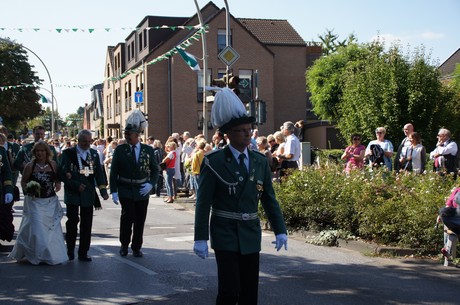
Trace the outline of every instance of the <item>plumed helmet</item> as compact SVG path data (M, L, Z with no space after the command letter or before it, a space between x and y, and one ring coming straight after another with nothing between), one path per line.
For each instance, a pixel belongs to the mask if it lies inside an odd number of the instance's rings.
M212 107L211 114L211 121L214 127L218 128L221 132L225 133L232 127L242 124L251 123L251 124L255 122L255 118L247 115L246 109L244 105L237 95L229 88L212 88L217 91L217 92L214 98L214 103Z
M133 110L131 114L127 117L125 126L124 130L125 132L129 132L142 133L148 125L143 113L140 110L137 109Z

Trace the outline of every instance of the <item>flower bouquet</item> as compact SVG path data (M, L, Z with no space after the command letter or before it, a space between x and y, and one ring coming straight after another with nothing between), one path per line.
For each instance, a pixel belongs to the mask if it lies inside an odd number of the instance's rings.
M40 193L41 187L39 183L35 181L32 181L28 182L25 189L24 190L25 195L31 196L34 197L40 197Z

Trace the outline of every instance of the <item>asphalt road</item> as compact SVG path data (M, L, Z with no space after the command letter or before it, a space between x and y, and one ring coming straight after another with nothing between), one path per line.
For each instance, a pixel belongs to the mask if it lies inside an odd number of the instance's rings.
M118 237L120 207L113 204L112 200L102 201L103 210L95 212L92 245L89 255L93 256L93 261L89 263L76 260L56 266L41 265L35 266L28 263L18 263L6 257L15 242L0 242L0 304L78 304L82 305L107 304L214 304L217 289L216 268L213 253L205 260L198 258L193 252L193 206L191 201L179 199L179 204L165 204L161 198L151 198L145 227L144 258L135 258L130 254L126 257L120 257ZM460 304L458 293L460 285L460 269L442 266L439 262L416 259L391 259L366 256L359 252L343 248L328 248L308 244L300 237L289 238L289 250L277 252L272 248L273 233L264 231L260 278L259 305L347 304ZM22 201L15 204L15 226L19 228L22 211Z

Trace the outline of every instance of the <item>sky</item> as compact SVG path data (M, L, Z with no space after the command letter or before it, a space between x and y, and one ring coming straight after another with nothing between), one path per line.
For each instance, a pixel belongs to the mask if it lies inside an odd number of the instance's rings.
M43 83L39 93L49 97L51 88L49 79L44 66L46 65L52 80L54 94L59 114L64 118L91 100L90 89L92 85L103 82L107 47L114 46L123 41L146 15L191 17L196 13L195 0L171 0L167 1L151 0L122 1L118 0L74 0L24 0L18 1L0 0L0 38L7 38L23 45L39 56L43 64L34 55L29 53L29 60ZM319 41L318 35L322 35L328 30L332 30L342 39L353 33L361 43L368 42L380 37L388 45L395 41L399 42L406 54L412 52L417 48L424 47L436 66L441 64L460 48L460 0L388 0L384 1L364 0L330 0L326 1L298 0L228 0L229 11L236 18L282 19L288 21L305 41ZM225 1L215 0L217 7L225 7ZM199 7L205 6L209 1L197 0ZM55 29L80 29L76 32L63 30L60 34ZM18 84L0 84L0 86L16 85ZM87 32L90 28L95 30L91 33Z

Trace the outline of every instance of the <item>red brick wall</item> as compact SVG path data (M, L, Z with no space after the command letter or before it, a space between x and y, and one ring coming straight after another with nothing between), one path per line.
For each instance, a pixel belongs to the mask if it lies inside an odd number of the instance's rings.
M233 19L231 23L233 47L241 56L230 68L234 75L238 75L240 70L259 70L259 98L265 101L267 106L267 123L259 126L260 134L265 135L272 133L286 120L296 121L305 118L305 103L306 99L305 86L306 55L304 47L274 46L266 47L260 43L237 22ZM198 112L203 110L203 104L197 102L197 73L189 68L180 56L176 54L170 60L166 60L147 66L145 90L144 96L148 106L147 112L149 124L147 135L152 135L164 143L171 132L179 132L188 131L193 135L202 133L202 129L198 129ZM210 27L207 34L208 66L212 74L211 78L217 78L218 69L225 69L225 64L220 61L217 56L217 30L226 28L225 10L209 22ZM181 42L189 34L189 30L178 30L176 34L148 56L144 61L147 63L168 51ZM196 41L186 50L198 58L203 58L201 41ZM136 76L132 74L121 81L122 99L124 99L124 83L131 78L134 86ZM117 117L114 121L124 124L127 114L123 113L122 117ZM212 136L215 130L208 130L208 141ZM171 88L168 84L168 73L171 73ZM208 111L211 110L212 103L208 103ZM189 24L196 24L197 20L192 20ZM171 89L171 101L168 97ZM104 104L105 97L108 93L104 91ZM109 91L114 90L112 85ZM171 103L171 114L169 109Z

